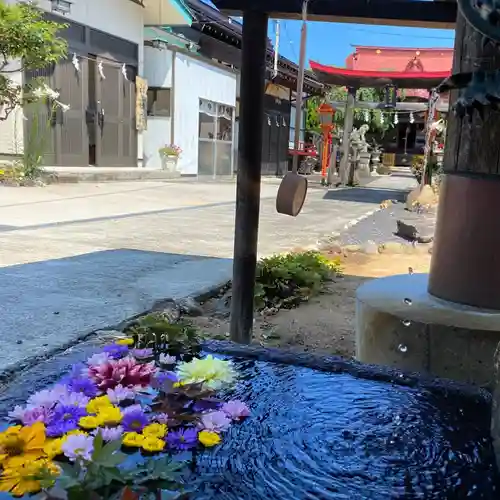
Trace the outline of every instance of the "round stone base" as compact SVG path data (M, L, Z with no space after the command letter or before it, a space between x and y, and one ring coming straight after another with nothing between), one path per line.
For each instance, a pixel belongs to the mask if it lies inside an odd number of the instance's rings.
M388 366L407 371L413 371L473 384L492 389L494 385L494 354L500 341L500 311L493 311L457 304L439 299L428 293L428 274L406 274L372 280L358 288L356 307L356 357L361 362Z

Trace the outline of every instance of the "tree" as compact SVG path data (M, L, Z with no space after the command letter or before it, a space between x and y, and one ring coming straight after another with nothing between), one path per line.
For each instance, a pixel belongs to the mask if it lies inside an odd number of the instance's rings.
M0 0L0 98L2 105L0 120L5 120L15 108L37 98L30 90L36 83L32 83L23 87L19 82L20 78L15 79L14 76L25 70L43 69L55 63L65 56L67 51L67 43L57 34L67 26L65 25L43 19L43 12L31 3L6 4L5 0Z

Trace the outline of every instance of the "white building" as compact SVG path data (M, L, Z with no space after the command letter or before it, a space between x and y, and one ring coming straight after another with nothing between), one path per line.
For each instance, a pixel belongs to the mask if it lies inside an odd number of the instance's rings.
M167 49L160 46L145 46L144 61L144 75L148 82L148 127L144 134L144 167L158 169L162 167L159 149L169 144L174 144L180 147L182 151L177 167L182 175L221 176L233 175L235 167L235 113L237 93L237 75L234 70L198 55L190 50L192 43L187 42L183 49L178 42L176 48L170 39Z
M117 166L132 167L142 163L143 149L143 133L136 130L136 100L135 77L143 75L144 65L144 25L188 25L192 22L188 11L179 0L40 0L39 5L47 14L48 19L62 22L70 25L60 34L68 41L68 58L51 68L26 74L24 78L28 79L33 76L44 76L51 87L59 90L61 103L69 104L70 110L65 113L59 113L49 128L46 144L45 164L57 166L97 166L108 167ZM28 120L23 119L22 112L12 114L8 120L0 123L0 157L21 155L24 148L28 147L35 115L40 123L47 123L48 117L47 109L39 108L25 111ZM24 77L20 73L14 76L20 83Z

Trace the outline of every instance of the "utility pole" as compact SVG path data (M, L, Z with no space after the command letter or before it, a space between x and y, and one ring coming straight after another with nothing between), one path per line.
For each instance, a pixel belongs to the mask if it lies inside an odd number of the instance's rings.
M279 19L274 21L275 25L275 44L274 59L273 74L273 78L276 78L278 74L278 62L279 58L280 36L280 23Z
M297 81L296 100L294 140L294 149L296 153L299 148L300 138L302 111L305 64L306 53L307 31L307 14L308 0L304 0L302 6L302 17L301 38L298 75ZM292 168L293 173L297 173L299 164L299 155L294 153Z

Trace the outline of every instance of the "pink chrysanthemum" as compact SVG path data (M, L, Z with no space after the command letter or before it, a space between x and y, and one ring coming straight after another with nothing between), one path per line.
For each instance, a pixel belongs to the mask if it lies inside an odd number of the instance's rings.
M88 375L98 386L99 390L106 391L109 389L113 389L119 385L126 388L142 388L150 385L152 376L156 373L156 369L153 362L144 364L139 363L131 356L116 360L110 359L101 364L88 367Z

